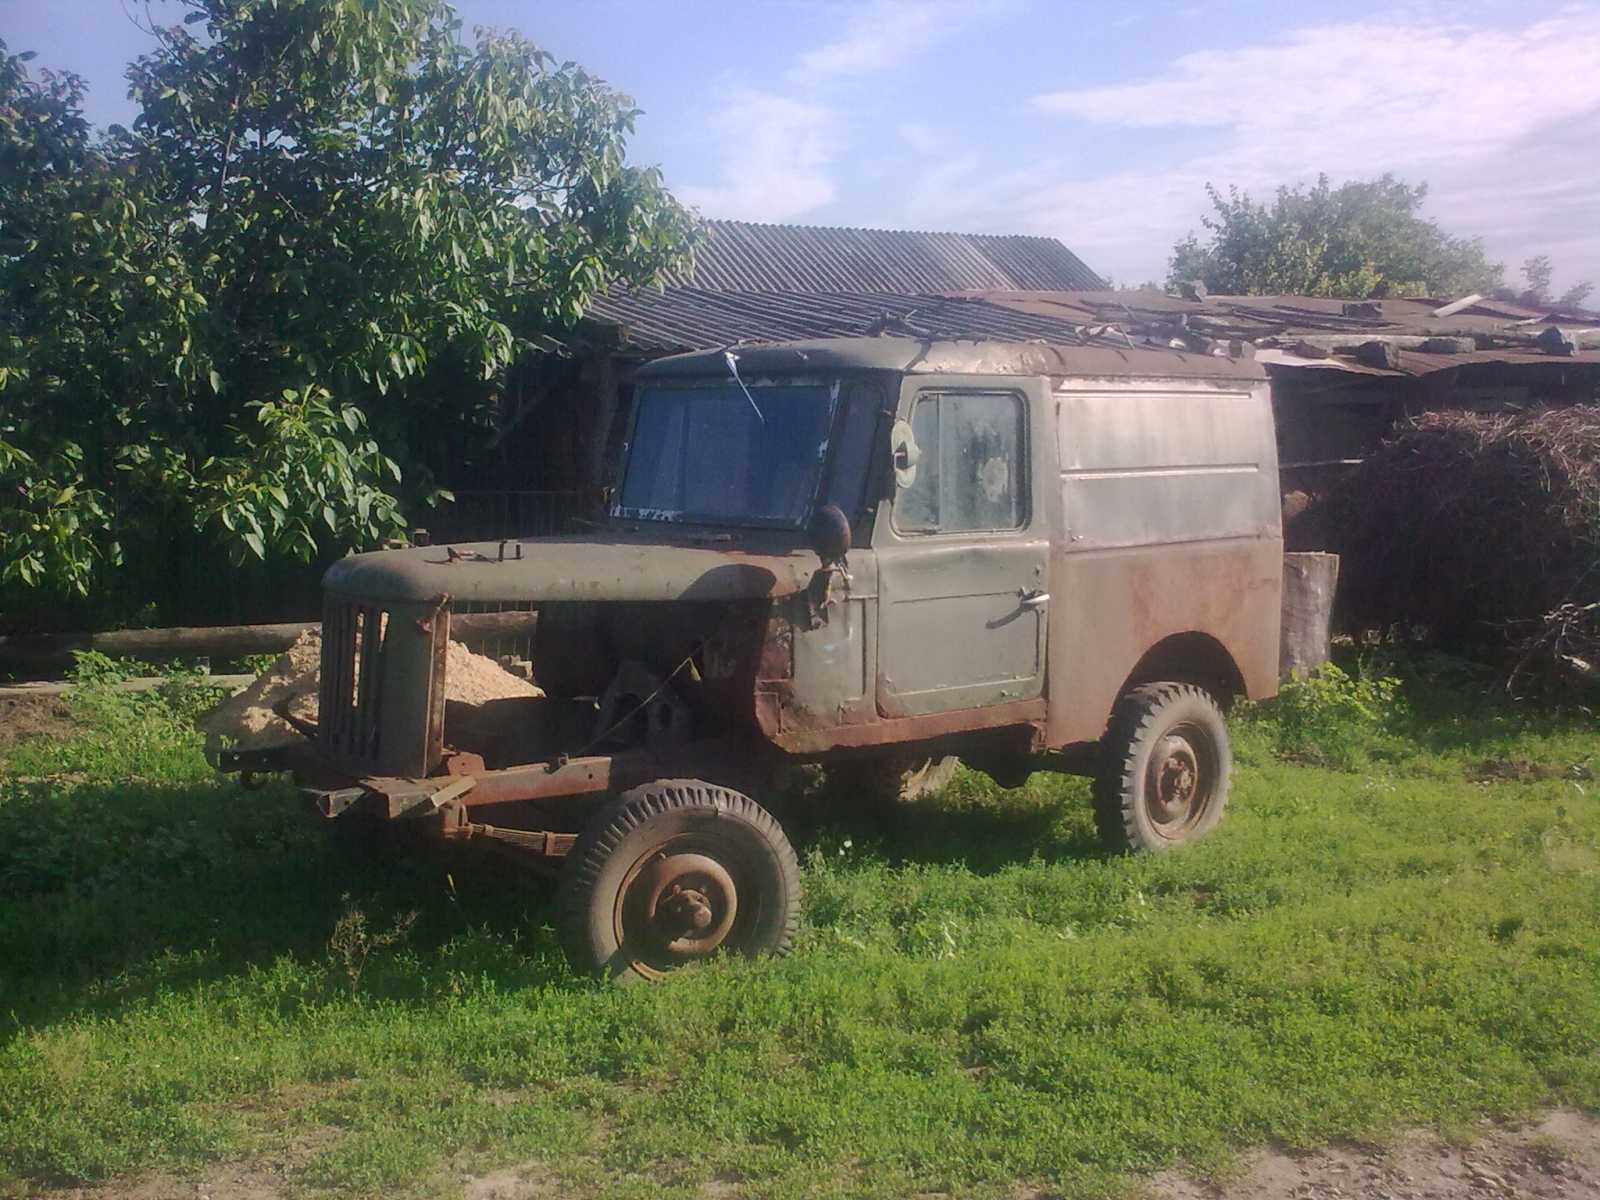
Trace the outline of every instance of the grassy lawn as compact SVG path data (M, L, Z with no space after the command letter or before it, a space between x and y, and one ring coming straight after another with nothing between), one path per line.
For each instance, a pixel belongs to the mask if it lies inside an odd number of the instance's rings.
M1418 671L1395 698L1333 691L1247 715L1235 730L1240 761L1229 817L1207 842L1165 858L1106 857L1095 847L1084 784L1042 775L1010 793L968 774L891 835L843 820L796 838L807 869L807 924L797 953L782 962L710 964L657 986L618 990L570 974L553 943L549 892L502 866L472 858L351 866L284 785L247 793L207 772L182 697L131 704L88 691L77 701L82 737L26 741L0 754L0 1195L233 1159L278 1163L293 1189L455 1195L465 1174L521 1165L584 1196L1014 1194L1030 1186L1071 1196L1119 1194L1159 1167L1224 1170L1235 1151L1271 1140L1299 1147L1562 1105L1600 1109L1600 738L1592 719L1504 707L1453 678Z

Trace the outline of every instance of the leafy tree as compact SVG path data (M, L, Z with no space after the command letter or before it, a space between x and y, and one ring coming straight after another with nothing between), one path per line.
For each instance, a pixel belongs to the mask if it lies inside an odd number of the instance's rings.
M0 509L0 584L88 594L120 563L143 579L161 574L165 544L187 537L251 560L312 557L377 543L434 490L425 463L434 441L484 436L496 382L514 361L578 319L589 298L615 280L644 285L679 267L695 236L695 219L666 193L657 172L626 165L625 146L638 112L626 96L514 34L481 31L470 46L443 0L176 0L184 18L127 71L139 118L96 139L81 117L82 80L44 71L38 80L0 43L0 489L22 503Z
M1595 289L1594 283L1589 280L1583 280L1566 289L1557 299L1558 305L1578 307L1582 306Z
M1231 186L1225 195L1212 185L1206 187L1213 212L1201 218L1208 240L1191 234L1176 244L1169 264L1168 287L1198 278L1210 291L1227 294L1286 294L1358 297L1388 294L1457 295L1476 290L1487 291L1501 284L1504 268L1487 260L1481 240L1452 237L1418 214L1427 193L1426 184L1412 186L1387 174L1374 180L1347 182L1335 188L1324 174L1313 187L1279 188L1270 206Z
M1521 270L1527 286L1519 299L1536 304L1549 303L1553 270L1553 263L1548 255L1538 255L1525 260ZM1586 279L1570 287L1557 298L1556 303L1562 306L1581 306L1594 289L1594 284Z
M1553 272L1553 265L1548 255L1538 255L1525 260L1521 270L1527 285L1525 294L1534 301L1541 302L1549 296Z

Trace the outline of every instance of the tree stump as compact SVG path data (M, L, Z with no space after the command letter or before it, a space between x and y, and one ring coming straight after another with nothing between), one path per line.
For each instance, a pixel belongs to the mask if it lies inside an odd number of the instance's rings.
M1333 607L1339 569L1339 555L1325 552L1302 552L1284 554L1280 656L1280 678L1287 678L1296 673L1305 673L1328 661Z

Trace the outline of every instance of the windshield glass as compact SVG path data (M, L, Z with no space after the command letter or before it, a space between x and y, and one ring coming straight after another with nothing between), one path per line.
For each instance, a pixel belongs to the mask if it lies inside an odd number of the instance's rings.
M816 493L836 389L823 385L750 387L755 405L732 380L723 386L653 387L642 390L617 511L620 516L736 523L750 522L800 525Z

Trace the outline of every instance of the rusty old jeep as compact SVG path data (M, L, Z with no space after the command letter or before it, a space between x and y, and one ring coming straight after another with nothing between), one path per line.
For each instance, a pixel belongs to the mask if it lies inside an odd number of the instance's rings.
M1266 697L1276 689L1282 559L1274 431L1266 381L1255 362L1155 349L931 341L886 337L755 345L667 358L641 368L620 473L606 520L584 535L394 550L350 556L327 571L319 722L290 764L234 756L237 770L289 766L333 821L395 822L443 839L487 839L559 870L564 936L578 964L624 978L648 977L716 952L784 952L796 927L801 885L791 844L762 801L781 770L810 761L852 780L926 783L957 757L1011 786L1038 770L1091 774L1098 826L1112 847L1164 851L1207 833L1224 813L1231 752L1222 710L1234 696ZM491 732L454 721L443 683L453 607L514 601L537 612L532 659L542 698L505 701Z

